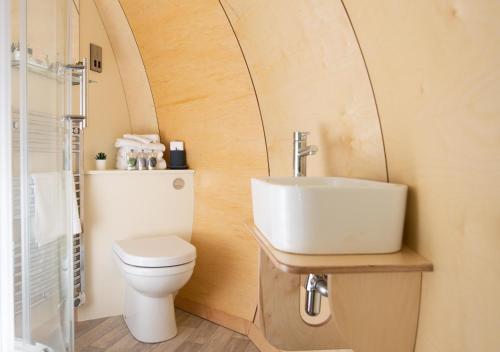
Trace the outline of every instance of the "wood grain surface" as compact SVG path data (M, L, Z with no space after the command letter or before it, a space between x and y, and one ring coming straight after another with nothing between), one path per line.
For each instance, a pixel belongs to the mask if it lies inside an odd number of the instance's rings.
M195 216L192 242L197 248L197 262L193 276L178 296L182 298L248 321L252 321L257 303L257 246L242 224L251 219L250 177L268 175L266 148L259 112L251 81L237 42L220 5L217 0L164 0L151 2L146 0L121 0L122 5L138 44L150 82L156 106L162 142L177 139L185 141L189 167L195 170Z
M339 331L346 340L350 348L357 352L410 352L414 350L420 304L421 282L421 272L386 272L382 273L336 274L328 276L329 298L332 311Z
M169 352L257 352L258 350L255 346L247 337L181 310L176 309L176 317L178 328L178 333L176 337L166 342L154 344L146 344L135 340L128 330L122 316L117 316L76 323L75 339L76 352Z
M500 2L494 0L454 1L344 0L364 53L377 99L385 142L390 182L409 184L406 235L407 244L433 262L436 270L432 274L423 276L421 309L416 352L443 351L497 351L500 345L500 239L500 147L500 34Z
M349 255L302 255L283 252L275 249L258 229L253 224L249 224L248 228L270 260L278 269L284 272L299 274L318 273L316 274L353 273L390 272L420 272L433 270L433 264L407 247L403 247L401 251L395 253L383 254Z

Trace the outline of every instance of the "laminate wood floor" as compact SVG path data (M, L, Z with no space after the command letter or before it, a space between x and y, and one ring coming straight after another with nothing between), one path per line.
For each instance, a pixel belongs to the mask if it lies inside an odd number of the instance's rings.
M259 352L254 344L245 336L183 311L176 308L176 318L178 326L178 336L166 342L155 344L147 344L139 342L132 337L127 328L122 316L117 316L81 322L76 323L75 340L76 352L193 352Z

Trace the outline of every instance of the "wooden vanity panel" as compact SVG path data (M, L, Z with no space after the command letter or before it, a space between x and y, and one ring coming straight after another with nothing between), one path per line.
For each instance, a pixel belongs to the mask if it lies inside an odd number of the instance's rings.
M276 251L255 227L249 225L250 230L259 243L259 305L254 324L250 330L257 329L249 334L253 340L262 342L263 337L275 348L282 350L314 350L351 349L357 352L409 352L414 350L420 305L422 271L432 271L432 264L406 247L400 253L373 255L298 255ZM300 301L301 273L328 273L329 303L332 317L321 326L311 326L304 322L300 315ZM266 350L274 351L262 343Z
M314 273L318 274L347 273L391 272L412 272L433 271L433 265L427 260L410 249L405 247L399 252L387 254L353 255L304 255L288 253L277 250L276 251L254 224L248 224L249 229L274 265L281 270L288 273L303 274Z
M395 273L375 273L341 274L329 275L328 279L330 306L339 329L347 340L350 347L357 352L409 352L414 350L419 312L422 274L418 272L397 272Z
M282 350L321 350L346 348L347 344L341 335L333 319L331 319L321 326L312 326L305 323L300 316L299 300L300 296L301 275L287 273L276 268L267 255L261 249L260 253L259 300L258 325L266 338L273 346Z

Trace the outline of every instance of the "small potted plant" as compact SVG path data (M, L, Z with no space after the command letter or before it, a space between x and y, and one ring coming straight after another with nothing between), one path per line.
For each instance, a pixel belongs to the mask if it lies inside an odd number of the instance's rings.
M96 163L96 169L99 170L106 170L106 161L107 157L106 153L102 152L98 152L95 157Z

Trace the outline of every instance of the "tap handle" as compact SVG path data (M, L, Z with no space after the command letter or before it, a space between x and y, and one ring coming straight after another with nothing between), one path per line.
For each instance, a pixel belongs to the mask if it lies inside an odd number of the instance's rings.
M311 133L308 131L303 131L305 132L299 131L294 131L294 141L301 141L306 140L307 136Z

